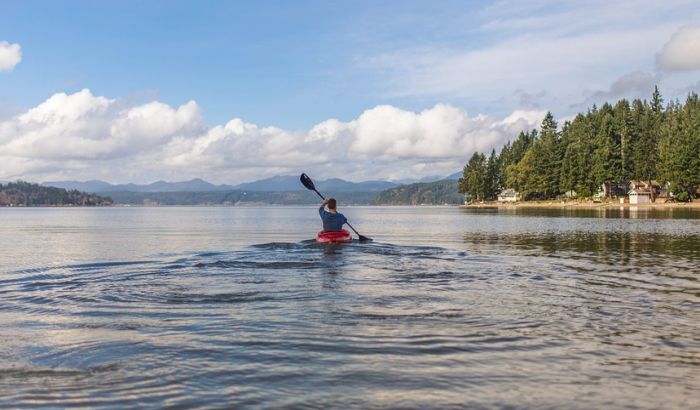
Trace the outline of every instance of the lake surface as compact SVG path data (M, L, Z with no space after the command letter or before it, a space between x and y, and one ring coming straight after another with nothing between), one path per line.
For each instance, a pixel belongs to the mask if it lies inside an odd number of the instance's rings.
M569 408L698 408L700 402L700 212L690 210L475 210L452 207L354 207L341 210L362 234L375 238L375 242L323 247L311 240L321 224L315 207L0 209L0 408L84 407L97 408L151 407L223 407L373 408L378 407Z

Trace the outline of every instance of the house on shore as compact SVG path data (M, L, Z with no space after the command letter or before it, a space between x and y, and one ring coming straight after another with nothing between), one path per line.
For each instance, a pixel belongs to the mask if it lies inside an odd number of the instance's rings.
M515 202L520 201L521 198L519 192L509 188L502 191L498 196L498 202L504 203L509 202Z
M664 198L669 197L668 182L663 186L656 180L647 181L639 180L631 180L629 183L629 190L628 195L630 204L638 204L651 203L652 193L654 198Z
M629 198L629 204L642 204L651 202L651 191L642 189L633 189L628 192Z
M631 180L628 186L630 191L632 190L639 189L647 191L651 193L652 188L654 191L654 195L657 196L661 193L661 185L658 181L654 180L649 181L639 180Z

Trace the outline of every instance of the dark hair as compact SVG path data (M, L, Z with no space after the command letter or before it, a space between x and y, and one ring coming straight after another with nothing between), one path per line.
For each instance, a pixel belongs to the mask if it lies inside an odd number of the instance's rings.
M336 199L332 198L331 197L328 201L328 205L327 203L329 209L336 209L337 205Z

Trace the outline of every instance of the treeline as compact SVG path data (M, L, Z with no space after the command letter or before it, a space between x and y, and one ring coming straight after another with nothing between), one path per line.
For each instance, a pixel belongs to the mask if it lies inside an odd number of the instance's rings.
M66 190L61 188L47 187L32 183L20 181L4 184L0 184L0 206L104 206L112 204L112 200L107 197L103 197L93 194L82 193L76 190Z
M397 187L386 190L380 193L372 204L379 205L416 205L429 204L433 205L454 204L463 204L463 196L458 193L458 181L454 180L442 180L428 183L416 183Z
M503 189L512 188L520 192L522 199L552 199L567 193L571 196L589 198L599 193L603 185L610 187L634 180L668 182L676 200L686 201L696 197L700 183L700 100L697 94L691 93L683 104L675 101L665 105L657 87L651 100L620 100L613 106L607 102L599 108L594 105L587 113L578 115L559 129L551 113L547 113L539 131L521 132L513 142L509 141L497 154L494 149L488 157L482 153L475 153L464 167L463 177L459 180L459 191L472 200L494 200Z

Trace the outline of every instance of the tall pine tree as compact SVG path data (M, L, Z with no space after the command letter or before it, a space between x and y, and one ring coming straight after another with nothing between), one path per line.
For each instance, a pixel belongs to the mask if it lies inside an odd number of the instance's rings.
M483 154L476 152L465 166L463 172L463 176L459 181L459 192L465 194L469 200L474 200L479 201L484 200L486 189L486 170L485 157Z

